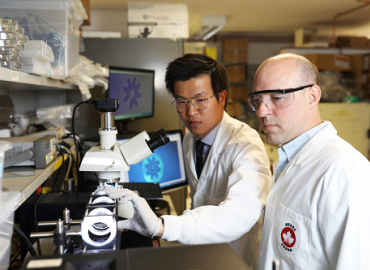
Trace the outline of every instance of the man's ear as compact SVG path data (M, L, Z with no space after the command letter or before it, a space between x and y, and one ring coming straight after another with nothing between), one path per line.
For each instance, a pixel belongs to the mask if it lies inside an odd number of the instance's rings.
M226 104L227 91L226 90L222 90L222 91L218 93L219 97L219 103L221 104L222 108L224 108Z
M308 90L309 100L309 107L310 109L317 106L320 100L321 96L321 90L319 86L318 85L314 85Z

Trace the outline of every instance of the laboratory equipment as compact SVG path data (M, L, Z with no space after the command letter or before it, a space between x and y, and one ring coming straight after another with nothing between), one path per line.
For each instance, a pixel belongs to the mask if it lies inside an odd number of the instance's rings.
M64 220L53 221L44 223L39 223L39 226L56 226L55 232L39 232L31 233L31 238L38 238L53 237L58 247L59 255L64 254L66 249L69 252L75 252L70 237L75 236L80 236L82 241L83 252L95 252L105 250L114 250L118 247L119 236L117 239L117 223L118 217L131 218L134 212L133 208L131 203L121 204L116 200L113 200L106 196L106 190L116 188L123 188L118 185L120 178L120 171L129 171L130 165L138 163L143 159L151 155L155 149L168 143L169 139L164 130L160 130L151 137L144 131L140 133L131 139L121 144L116 142L117 129L114 125L114 113L119 107L119 99L97 99L93 103L99 111L101 118L101 128L99 129L100 141L100 146L92 147L86 154L81 162L80 171L92 171L97 173L99 184L98 188L91 194L83 219L76 222L81 225L81 231L76 231L70 230L69 209L64 209Z
M58 141L55 135L47 135L40 137L27 135L20 137L0 138L1 141L8 141L12 143L12 148L6 151L5 156L4 168L12 166L33 166L37 169L43 169L57 156L58 152L56 145L57 145Z

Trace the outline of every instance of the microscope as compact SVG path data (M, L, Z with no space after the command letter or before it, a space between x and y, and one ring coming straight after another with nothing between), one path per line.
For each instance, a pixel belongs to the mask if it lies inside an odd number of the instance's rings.
M101 126L99 130L100 142L100 146L92 147L85 155L81 163L79 170L96 172L99 184L97 188L91 195L87 204L83 218L80 220L71 220L69 210L66 208L63 212L63 220L42 222L37 223L40 226L56 226L55 230L51 232L39 232L31 233L30 237L35 239L51 237L54 238L54 243L58 248L59 255L66 253L96 253L102 251L109 251L119 249L119 242L120 238L117 234L117 223L118 219L124 217L128 218L127 212L133 213L133 208L131 202L124 204L120 204L118 200L109 198L106 194L106 190L122 188L119 183L121 171L128 171L132 165L137 163L151 155L155 149L166 144L170 141L164 130L160 130L151 137L144 131L140 133L131 139L121 144L116 142L117 130L114 123L114 114L119 107L119 99L98 99L94 101L96 109L100 112ZM79 235L81 242L79 248L74 250L74 245L71 239ZM81 224L81 229L78 231L71 230L71 225L77 225Z

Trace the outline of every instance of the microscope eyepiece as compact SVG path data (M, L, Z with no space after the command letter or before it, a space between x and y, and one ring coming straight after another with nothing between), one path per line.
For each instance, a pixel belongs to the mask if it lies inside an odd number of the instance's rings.
M147 143L150 149L153 151L159 147L164 145L171 141L170 140L168 137L164 129L161 129L152 136L151 137L149 141L147 141Z

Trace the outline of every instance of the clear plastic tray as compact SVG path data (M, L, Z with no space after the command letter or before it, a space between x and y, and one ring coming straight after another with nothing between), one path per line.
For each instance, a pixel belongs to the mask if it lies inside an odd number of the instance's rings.
M16 70L22 70L23 64L21 62L11 61L0 61L0 66L3 67Z
M18 39L26 42L30 39L29 38L27 35L22 34L18 34Z
M4 47L0 46L0 54L6 55L10 55L11 54L20 56L22 51L22 50L18 48Z
M23 34L25 33L25 29L19 26L18 26L3 24L0 23L0 31L3 32L7 32L14 33Z
M8 47L15 48L19 47L19 42L16 40L0 40L0 47Z
M4 32L0 32L0 39L3 40L19 40L19 35L16 33Z
M6 18L0 18L0 23L2 24L13 25L18 26L18 22L14 20Z
M13 61L20 62L20 56L15 54L0 54L0 61Z

